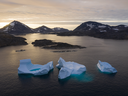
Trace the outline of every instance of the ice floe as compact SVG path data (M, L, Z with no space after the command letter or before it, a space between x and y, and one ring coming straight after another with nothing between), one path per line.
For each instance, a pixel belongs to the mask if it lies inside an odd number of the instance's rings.
M31 63L31 59L22 59L24 60L20 60L20 65L18 69L18 74L27 74L40 75L48 74L48 72L54 68L53 65L53 61L50 62L44 65L34 64Z
M97 65L97 66L101 72L108 73L116 73L118 71L108 63L106 62L101 62L100 59Z
M63 59L60 57L60 59L58 61L59 64L56 65L57 68L61 68L59 72L58 78L61 79L67 78L68 77L73 74L79 75L84 72L86 71L86 67L83 65L79 64L75 62L69 62L71 61L67 62Z

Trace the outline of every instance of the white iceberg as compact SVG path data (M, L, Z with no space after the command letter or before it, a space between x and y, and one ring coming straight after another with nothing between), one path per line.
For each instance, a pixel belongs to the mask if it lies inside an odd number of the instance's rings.
M59 72L58 78L61 79L67 78L68 77L73 74L75 74L79 75L84 72L86 71L86 67L83 65L79 64L75 62L69 62L71 61L67 62L63 59L60 57L60 59L58 61L59 64L56 65L57 68L61 68Z
M97 65L97 66L101 72L108 73L116 73L118 71L108 63L106 62L101 62L100 59Z
M53 61L50 62L44 65L34 64L31 63L31 59L22 59L24 60L20 60L20 65L18 69L18 74L29 74L38 75L42 75L46 74L51 70L54 68L53 65Z

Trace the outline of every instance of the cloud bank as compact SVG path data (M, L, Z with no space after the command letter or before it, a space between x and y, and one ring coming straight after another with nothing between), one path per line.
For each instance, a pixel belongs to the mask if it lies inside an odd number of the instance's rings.
M51 26L49 27L53 27L53 25L61 26L65 26L66 27L70 26L69 30L70 29L73 29L73 27L77 26L81 23L86 21L90 21L111 22L128 22L128 0L78 0L34 0L0 0L0 23L5 22L10 22L14 20L18 20L24 23L32 25L33 28L35 23L35 27L40 24L40 26L45 24ZM72 24L72 28L71 26L70 24Z

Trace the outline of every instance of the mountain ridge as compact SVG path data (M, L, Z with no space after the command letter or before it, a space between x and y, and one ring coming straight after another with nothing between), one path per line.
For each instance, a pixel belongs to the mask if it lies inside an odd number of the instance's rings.
M36 33L40 33L45 34L54 33L63 32L67 32L70 30L63 28L58 27L52 28L48 28L50 27L44 26L44 25L37 28L33 28L35 29L28 27L30 26L25 25L25 24L15 20L13 21L2 28L1 27L0 31L3 32L11 34L21 34Z
M72 31L63 33L59 33L56 35L63 36L90 36L99 38L108 39L128 39L128 26L126 25L122 25L112 26L96 22L92 21L87 21L89 22L85 22L81 24Z

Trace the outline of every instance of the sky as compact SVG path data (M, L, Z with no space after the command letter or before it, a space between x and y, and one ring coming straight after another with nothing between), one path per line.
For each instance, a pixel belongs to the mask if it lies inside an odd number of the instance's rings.
M36 28L40 26L44 25L51 28L56 27L61 27L66 28L72 30L76 28L79 25L84 22L90 21L94 21L99 22L106 24L115 25L123 24L128 25L128 0L0 0L0 28L1 28L7 24L15 20L19 21L27 25L32 28Z

